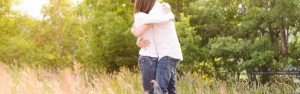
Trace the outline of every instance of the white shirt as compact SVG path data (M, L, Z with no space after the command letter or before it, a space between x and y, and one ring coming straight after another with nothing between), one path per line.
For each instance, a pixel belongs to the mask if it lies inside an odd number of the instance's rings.
M153 25L154 35L154 39L158 56L159 58L160 59L165 56L169 56L173 58L183 60L182 52L181 49L179 41L177 35L174 21L169 21L165 23L154 23ZM162 9L161 6L156 6L158 7L153 7L149 14L151 17L155 17L166 16L161 10ZM160 4L157 0L155 5L160 5ZM173 13L168 13L171 14L174 16ZM153 44L152 41L151 43Z
M171 20L172 19L174 19L174 17L173 15L163 16L151 16L145 13L141 12L134 14L134 25L135 27L139 27L143 25L143 24L150 23L165 23ZM147 40L149 40L150 43L148 47L142 48L140 49L139 54L143 56L147 56L154 57L158 58L157 48L156 48L157 46L154 40L154 33L153 28L149 28L141 37L142 37ZM150 14L154 8L155 9L160 8L160 12L162 8L161 7L159 3L156 3L153 7L151 11L150 10Z

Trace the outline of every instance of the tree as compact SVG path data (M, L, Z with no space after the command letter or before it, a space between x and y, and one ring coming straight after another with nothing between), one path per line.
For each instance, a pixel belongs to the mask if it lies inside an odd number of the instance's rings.
M44 59L44 61L50 63L48 64L54 66L59 67L63 67L70 66L71 63L72 65L73 60L76 59L75 52L76 51L78 46L77 45L82 35L81 26L79 21L77 15L75 15L75 8L74 4L71 3L71 0L50 0L50 3L43 8L44 20L40 21L41 25L40 23L41 28L33 35L34 39L33 39L37 44L38 49L40 49L41 54Z
M98 67L106 68L109 71L117 71L121 67L127 66L132 70L137 64L138 52L139 48L135 45L136 39L130 32L133 21L133 7L130 1L122 1L100 0L96 1L92 0L87 0L83 2L91 11L91 13L86 15L92 15L88 23L90 28L89 32L93 32L92 48L93 50L93 61L88 64Z
M294 50L298 50L294 42L291 49L288 48L288 38L292 32L294 36L298 30L298 26L299 20L297 16L299 16L299 1L295 0L290 1L278 0L256 0L252 1L242 0L231 0L227 1L217 0L197 0L197 1L190 3L188 7L184 9L184 13L191 16L190 25L195 28L195 34L192 36L200 36L201 38L198 43L197 47L204 48L202 51L197 51L197 53L209 54L205 57L204 61L208 62L208 65L212 66L216 73L217 78L221 77L218 72L223 71L239 73L239 71L246 69L248 72L255 71L275 71L282 70L285 65L290 64L287 62L295 61L296 59L290 59L288 53L293 52L293 57L295 57ZM238 70L237 67L244 67ZM195 56L189 58L199 58ZM284 10L284 14L280 12ZM202 57L206 55L198 55ZM199 62L204 62L200 60ZM254 69L258 68L258 70Z

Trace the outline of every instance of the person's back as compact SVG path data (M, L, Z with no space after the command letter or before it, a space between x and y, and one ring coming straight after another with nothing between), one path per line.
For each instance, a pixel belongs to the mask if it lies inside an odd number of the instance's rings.
M175 26L175 22L173 21L167 21L169 22L161 23L157 23L153 24L154 37L155 45L156 43L157 53L158 53L159 59L165 56L169 56L178 59L183 60L182 54L179 41L177 35ZM160 10L161 8L161 6L157 6L159 7L156 7L149 12L149 15L156 16L167 16ZM174 15L173 13L169 13L168 15ZM155 2L158 3L158 2L159 1Z
M154 32L154 40L156 45L157 51L159 58L160 59L165 56L169 56L174 58L177 59L183 60L182 54L179 41L177 35L175 27L175 23L173 22L169 22L167 23L155 24L153 25L154 31L160 31L158 32Z
M154 39L156 46L159 59L157 64L156 75L156 80L161 88L162 92L162 94L166 94L168 91L168 94L176 94L176 68L178 65L180 60L183 60L183 58L181 50L179 41L177 35L174 21L168 21L170 22L160 23L153 23ZM173 15L175 14L171 13L164 15L163 11L158 10L162 8L155 8L150 11L149 15L154 16L166 16L170 15L175 16Z
M175 23L173 22L166 22L168 23L154 24L153 25L154 35L154 39L156 46L159 59L158 60L156 74L156 80L159 84L161 88L163 93L161 94L166 94L167 91L168 93L169 94L176 94L176 69L178 65L180 60L183 60L183 58L181 50L180 45L176 32L175 27Z

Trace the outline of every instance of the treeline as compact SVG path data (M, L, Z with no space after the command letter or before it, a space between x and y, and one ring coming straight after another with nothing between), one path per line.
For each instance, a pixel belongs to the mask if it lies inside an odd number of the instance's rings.
M226 79L228 75L237 75L238 77L243 73L249 74L253 71L283 71L288 66L299 66L300 58L300 17L300 0L192 0L163 0L170 3L176 16L176 25L177 31L184 55L184 59L179 66L178 71L189 71L202 74L205 76ZM130 32L133 21L133 6L129 0L84 0L78 5L72 4L71 0L50 0L49 4L45 5L42 11L44 15L44 19L40 20L25 15L21 15L18 11L13 11L10 6L17 1L11 0L1 0L0 5L0 62L15 65L29 64L33 66L50 67L57 67L61 68L65 67L72 66L73 62L79 62L84 65L87 69L94 69L111 71L118 71L120 67L136 68L139 48L135 44L136 39Z

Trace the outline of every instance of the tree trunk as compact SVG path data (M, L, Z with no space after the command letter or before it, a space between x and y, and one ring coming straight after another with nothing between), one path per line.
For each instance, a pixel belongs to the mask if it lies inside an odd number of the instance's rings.
M205 69L206 61L205 60L203 67L202 65L201 74L202 75L206 74L205 73Z
M216 80L219 76L219 70L217 65L215 61L215 58L212 58L213 66L215 71L214 72L214 77Z
M275 33L274 32L271 26L271 23L267 23L269 24L268 28L270 28L269 34L272 45L277 45L277 41L274 39L278 37L274 36L277 34Z
M237 81L239 81L241 73L240 72L239 70L237 73Z
M269 75L262 75L262 81L261 79L262 84L267 84L265 83L269 82ZM268 72L268 65L270 64L266 63L268 64L264 64L262 67L262 71L264 72Z
M287 38L287 34L286 30L283 26L279 26L281 27L278 29L280 29L281 37L281 43L282 53L284 58L288 58L288 48L287 41L288 43Z

